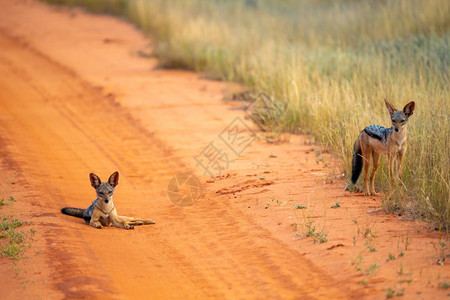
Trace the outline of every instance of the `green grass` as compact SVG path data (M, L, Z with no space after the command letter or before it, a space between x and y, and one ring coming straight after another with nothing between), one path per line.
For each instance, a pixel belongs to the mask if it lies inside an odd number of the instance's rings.
M306 223L305 226L305 236L308 237L312 237L313 243L324 243L328 241L327 236L328 236L328 232L327 234L324 229L317 231L313 221L308 221L307 225Z
M438 287L441 289L446 290L450 288L450 282L439 282Z
M36 232L36 230L31 227L29 233L25 231L20 229L25 223L18 219L10 215L6 216L0 214L0 257L7 257L11 259L16 261L22 258L22 254L25 247L30 245L30 241ZM9 197L0 199L0 207L10 205L16 201L12 196Z
M0 216L0 257L7 257L13 260L18 260L22 258L22 254L25 247L30 245L30 241L36 232L32 227L29 232L29 233L25 231L18 228L24 225L24 223L18 219L11 216Z
M396 258L393 254L389 253L389 255L386 261L388 262L392 260L395 260Z
M386 299L392 298L395 297L399 297L404 296L405 290L404 288L396 290L397 289L392 288L388 287L390 288L385 289L386 293Z
M379 270L380 268L379 264L377 262L373 264L368 267L365 272L365 275L373 276L375 273L375 272Z
M416 101L416 110L410 120L403 181L407 189L406 193L388 190L386 165L383 161L375 182L388 195L383 204L387 211L409 211L434 223L441 229L450 229L450 136L449 132L450 84L450 2L446 0L400 0L396 1L312 0L299 1L249 0L244 1L166 0L46 0L53 3L79 4L94 12L110 13L124 17L152 36L157 41L153 53L165 67L192 69L212 78L242 83L250 92L251 98L257 102L258 119L262 126L276 132L305 132L313 134L319 142L325 144L341 157L345 172L349 175L353 144L362 129L369 124L391 125L382 99L386 98L400 109L409 101Z
M0 201L0 207L3 206L7 206L15 202L15 201L14 197L10 196L11 197L1 198Z

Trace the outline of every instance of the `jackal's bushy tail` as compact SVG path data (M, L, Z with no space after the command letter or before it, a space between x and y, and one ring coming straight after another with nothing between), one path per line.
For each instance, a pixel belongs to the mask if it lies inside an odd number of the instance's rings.
M83 218L83 215L84 209L68 207L66 207L61 209L61 212L64 214L81 218Z
M362 170L363 164L362 152L359 141L359 137L358 139L354 145L354 150L352 162L352 175L351 180L353 184L356 184Z

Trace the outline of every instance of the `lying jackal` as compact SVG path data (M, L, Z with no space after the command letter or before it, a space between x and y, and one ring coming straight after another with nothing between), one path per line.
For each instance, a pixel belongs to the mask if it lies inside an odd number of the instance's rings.
M133 229L134 226L141 225L154 224L156 221L149 219L140 219L132 217L118 216L113 200L113 196L115 188L118 184L119 174L116 170L109 178L107 182L102 182L98 176L92 173L89 175L91 184L96 190L97 197L87 209L84 209L68 207L61 209L61 213L85 219L85 223L100 229L104 226L113 226L126 229Z
M352 163L352 184L356 183L363 167L364 167L364 183L365 195L375 195L374 182L375 174L377 170L381 153L387 155L389 163L389 174L391 186L393 182L394 164L395 160L397 163L396 169L398 178L401 180L402 169L403 167L402 160L405 154L407 146L407 125L408 119L413 113L415 106L415 102L410 102L404 107L402 111L398 110L391 104L385 100L386 105L392 121L392 127L387 128L377 125L371 125L367 127L362 131L354 145L354 151ZM369 190L368 176L369 166L371 159L373 162L373 170L370 177L370 188Z

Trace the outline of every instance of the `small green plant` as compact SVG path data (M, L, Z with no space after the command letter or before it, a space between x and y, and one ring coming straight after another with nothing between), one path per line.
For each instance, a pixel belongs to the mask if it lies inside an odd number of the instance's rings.
M446 255L447 245L444 241L440 240L439 239L438 250L438 255L437 264L444 266L444 263Z
M444 241L440 240L439 243L439 248L441 252L442 250L442 252L446 250L447 249L447 245Z
M295 204L294 209L305 209L308 207L300 205L296 205Z
M370 252L375 252L377 251L373 244L373 239L366 239L366 240L365 244L367 248L368 248Z
M271 200L272 202L276 201L277 205L284 206L286 203L287 202L276 199L272 197L271 196Z
M377 262L369 266L366 270L365 274L368 275L373 276L376 271L380 268L379 264Z
M367 280L363 279L361 282L361 284L365 287L367 287L368 283Z
M409 275L413 274L411 272L407 273L404 272L403 264L402 266L401 264L399 271L398 269L397 274L401 276L402 275Z
M397 281L400 283L405 283L405 281L408 285L412 283L413 280L411 279L401 279Z
M401 289L396 292L396 296L399 297L404 295L404 290L406 289L403 288Z
M338 201L333 205L332 204L331 208L337 208L341 207L339 203L339 201Z
M446 290L450 288L450 282L439 282L438 287L439 289Z
M410 245L409 234L408 232L405 239L405 250L408 250L408 246Z
M322 229L322 231L320 231L317 235L313 237L313 242L315 243L319 242L317 243L324 243L328 241L327 236L329 234L325 233Z
M397 291L394 289L389 287L389 288L386 289L386 297L387 299L392 298L395 296L399 297L404 295L404 288L401 289Z
M316 229L312 222L309 222L309 223L305 225L305 226L307 230L305 235L308 237L311 236L313 236L318 233L316 233Z
M312 237L314 243L324 243L328 241L327 236L328 235L323 229L320 231L316 231L316 227L313 224L313 222L309 222L309 223L305 225L306 229L305 237Z
M10 196L9 197L0 199L0 206L6 206L11 204L15 202L15 201L14 197Z
M0 228L0 232L6 232L7 230L16 228L22 226L23 224L20 220L11 216L6 216L8 217L2 216L1 219Z
M396 259L394 255L390 253L389 254L389 255L386 261L389 262L387 261L395 260Z
M355 264L355 270L361 272L362 272L362 270L361 265L364 259L363 258L362 253L360 253L354 260L352 263L354 266Z
M363 234L364 238L373 238L376 236L372 233L372 229L367 227L364 232Z

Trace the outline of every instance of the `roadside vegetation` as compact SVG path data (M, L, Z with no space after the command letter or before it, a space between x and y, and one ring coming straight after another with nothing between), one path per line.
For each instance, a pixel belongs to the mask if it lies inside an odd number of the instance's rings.
M342 158L347 176L349 175L353 144L361 130L367 125L378 124L389 127L390 121L383 99L387 99L399 109L410 101L416 101L416 110L410 120L408 130L408 143L402 189L389 191L385 159L377 174L377 186L387 194L383 207L390 212L411 212L430 221L439 229L450 230L450 126L449 122L450 88L450 2L446 0L400 0L396 1L312 0L300 1L248 0L244 1L158 0L45 0L57 4L80 5L93 12L113 14L125 18L153 37L156 41L153 53L164 67L193 69L213 78L241 83L250 91L247 96L263 109L256 110L260 124L274 132L300 132L314 135L317 141L329 147ZM270 109L265 109L270 98Z
M15 198L11 196L4 198L0 198L0 257L6 257L12 260L16 261L21 259L23 252L24 248L31 246L31 242L36 231L32 228L27 232L19 228L26 224L17 218L16 218L11 215L3 216L2 207L5 206L9 206L15 202ZM15 271L18 273L18 269L16 267Z

